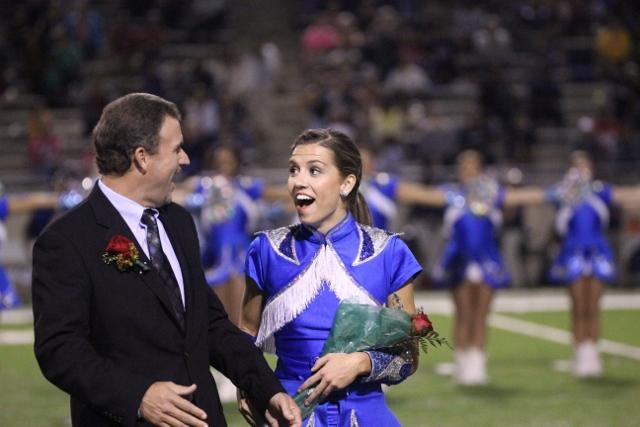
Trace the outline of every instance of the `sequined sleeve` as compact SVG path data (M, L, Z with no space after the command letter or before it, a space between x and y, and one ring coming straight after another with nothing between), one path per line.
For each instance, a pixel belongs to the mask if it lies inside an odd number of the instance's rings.
M381 382L387 384L396 384L402 382L413 373L414 357L410 349L406 347L398 347L384 351L378 350L366 351L365 353L369 356L371 363L371 371L369 375L361 379L362 382Z

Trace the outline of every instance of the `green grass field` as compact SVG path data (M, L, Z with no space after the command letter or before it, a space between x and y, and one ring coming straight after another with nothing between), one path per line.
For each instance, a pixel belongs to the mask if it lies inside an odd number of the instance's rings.
M391 388L387 394L388 402L404 426L412 427L447 426L616 427L640 425L640 361L604 354L605 376L596 380L577 380L569 375L552 371L552 362L558 359L568 359L571 355L571 347L496 329L490 331L489 360L490 385L477 388L462 388L455 385L450 378L437 376L432 372L435 363L451 360L452 352L445 348L433 351L422 359L418 372L404 383ZM0 427L58 427L69 425L67 396L45 381L37 367L30 345L0 346ZM624 310L603 312L603 338L640 346L640 336L634 326L640 318L640 311ZM539 323L566 329L568 322L568 313L551 312L508 315ZM246 426L233 405L226 405L225 410L230 426ZM443 316L432 316L438 330L449 337L451 327L450 318ZM14 329L6 326L2 330Z

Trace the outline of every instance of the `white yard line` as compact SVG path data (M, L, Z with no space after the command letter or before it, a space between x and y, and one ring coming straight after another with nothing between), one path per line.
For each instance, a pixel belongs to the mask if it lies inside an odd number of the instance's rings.
M13 331L8 330L4 331L0 331L0 345L17 345L32 344L34 341L34 332L31 330L27 330Z
M492 311L503 313L516 313L562 311L569 310L570 302L566 292L560 291L520 291L514 290L498 292L492 304ZM451 315L453 311L453 305L449 293L441 292L417 292L415 298L417 307L422 307L427 313ZM602 309L640 309L640 292L609 292L604 295L601 304Z
M571 333L565 330L507 316L503 313L545 312L570 310L570 302L565 292L510 291L498 293L492 305L493 311L497 312L490 315L489 324L493 327L537 338L572 346L573 340ZM449 295L445 293L416 293L416 307L423 307L426 313L450 315L453 313L453 304ZM611 292L604 295L601 304L602 309L640 309L640 293L618 292ZM600 350L605 353L640 360L640 348L626 344L604 339L600 339L599 344Z
M20 309L0 310L0 324L4 325L21 324L33 323L33 314L31 308L18 308Z
M494 313L489 316L489 325L493 327L536 338L563 344L570 345L574 342L572 336L568 331L523 320L514 318L500 314ZM600 351L610 354L629 358L640 361L640 347L633 346L626 344L604 339L600 339L598 344Z

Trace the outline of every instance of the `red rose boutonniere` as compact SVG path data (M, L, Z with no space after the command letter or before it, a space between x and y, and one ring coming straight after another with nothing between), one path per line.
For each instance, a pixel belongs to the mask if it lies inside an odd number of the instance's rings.
M107 264L115 263L116 266L119 271L123 271L134 270L141 274L150 269L145 263L140 260L139 252L133 242L126 237L121 235L115 235L108 243L104 253L102 255L103 261Z

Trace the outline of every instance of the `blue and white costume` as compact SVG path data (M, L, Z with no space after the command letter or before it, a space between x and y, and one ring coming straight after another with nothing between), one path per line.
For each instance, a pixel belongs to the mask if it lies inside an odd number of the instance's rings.
M493 181L486 179L479 179L466 186L458 184L446 184L442 188L447 203L444 218L444 232L448 240L443 255L433 271L433 280L441 286L453 287L467 280L476 283L485 283L494 289L505 288L510 280L510 276L504 264L499 250L496 233L502 223L502 209L505 191Z
M569 284L582 277L592 275L606 283L611 283L615 278L615 267L613 253L605 237L605 231L609 222L609 209L612 202L612 187L599 181L589 181L582 183L576 183L572 185L572 191L563 191L567 186L562 183L551 188L547 193L547 197L555 203L558 208L556 219L556 230L563 239L560 252L553 263L549 275L550 280L557 283Z
M375 227L386 230L392 225L397 215L397 190L399 179L397 176L386 173L378 173L370 179L364 182L361 187L361 191L368 205L372 218L372 222Z
M9 278L4 266L0 265L0 310L8 308L12 308L20 305L20 300ZM0 247L6 243L7 239L7 231L5 225L5 221L9 214L9 201L7 196L0 194Z
M256 229L259 217L261 199L263 192L263 181L242 176L230 180L222 176L202 177L193 193L187 197L186 204L189 209L198 212L197 223L202 245L202 262L208 284L212 287L218 286L228 281L232 275L243 276L246 251L251 241L250 233Z
M287 391L293 395L304 380L311 375L310 369L317 359L330 332L334 316L340 301L349 300L372 305L384 305L388 296L402 287L421 271L420 266L403 241L396 235L383 230L359 224L349 215L325 235L309 227L298 224L260 233L252 243L247 254L246 273L264 293L265 302L256 345L278 356L276 374ZM398 422L385 403L380 382L396 383L407 377L410 366L389 361L381 351L372 358L372 373L366 378L359 379L346 389L332 394L326 401L318 406L303 425L308 426L399 426Z

